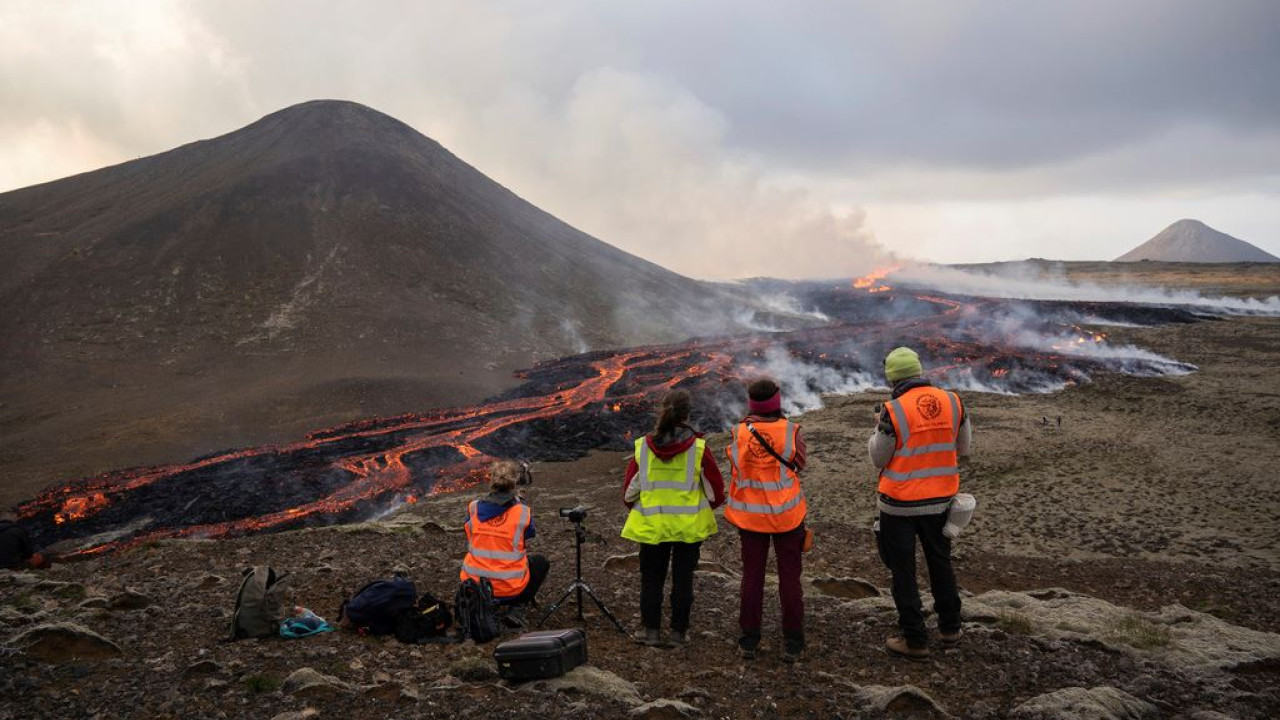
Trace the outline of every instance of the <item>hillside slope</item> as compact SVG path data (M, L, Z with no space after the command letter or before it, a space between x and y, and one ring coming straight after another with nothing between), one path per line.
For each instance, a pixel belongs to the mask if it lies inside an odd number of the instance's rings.
M315 101L281 110L235 132L108 168L0 195L0 338L0 483L8 500L13 485L136 464L179 459L225 447L288 439L337 421L474 401L512 384L511 371L543 358L595 348L683 339L687 335L737 329L733 316L742 306L721 288L677 275L583 234L517 197L409 126L372 109L349 102Z

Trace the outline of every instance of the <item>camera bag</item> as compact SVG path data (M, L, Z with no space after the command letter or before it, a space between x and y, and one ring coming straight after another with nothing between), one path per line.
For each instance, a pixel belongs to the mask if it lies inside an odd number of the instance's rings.
M587 647L585 634L580 628L532 632L499 644L495 650L494 655L500 677L507 680L520 681L558 677L587 661Z

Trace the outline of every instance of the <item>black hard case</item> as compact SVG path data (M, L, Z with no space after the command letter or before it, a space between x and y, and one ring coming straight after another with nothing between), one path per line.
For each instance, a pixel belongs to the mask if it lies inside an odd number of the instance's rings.
M584 632L579 629L565 629L526 633L515 639L499 644L494 653L499 675L504 679L518 681L557 677L582 664L587 663L587 644Z

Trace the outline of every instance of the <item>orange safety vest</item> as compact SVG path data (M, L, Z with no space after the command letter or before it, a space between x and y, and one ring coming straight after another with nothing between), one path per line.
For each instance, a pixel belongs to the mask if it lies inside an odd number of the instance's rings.
M963 408L956 394L929 385L912 389L885 404L896 435L895 454L881 472L878 487L880 493L896 501L915 501L954 496L960 488L956 442L963 413Z
M478 519L478 500L472 500L468 510L469 517L465 527L468 544L468 551L460 570L460 580L489 578L495 597L504 598L519 595L529 583L529 568L525 550L524 534L531 518L531 510L527 505L517 502L500 515L483 522Z
M807 506L798 475L783 465L766 450L752 434L745 421L734 427L731 443L727 451L732 477L724 518L739 529L767 533L780 533L796 529L806 517ZM757 431L783 459L793 461L796 450L796 437L799 426L783 418L773 421L752 423Z

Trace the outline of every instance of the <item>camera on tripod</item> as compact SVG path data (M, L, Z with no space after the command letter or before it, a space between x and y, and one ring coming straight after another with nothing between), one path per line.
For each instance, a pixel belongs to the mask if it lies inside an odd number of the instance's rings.
M559 516L568 520L573 523L582 523L588 513L588 509L580 505L570 508L559 508Z

